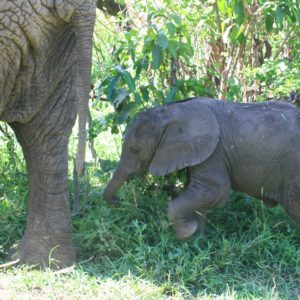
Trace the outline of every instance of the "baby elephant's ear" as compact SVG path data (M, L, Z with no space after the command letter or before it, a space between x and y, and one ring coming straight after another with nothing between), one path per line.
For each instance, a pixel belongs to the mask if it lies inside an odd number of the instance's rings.
M168 174L174 171L198 164L206 160L213 152L218 144L220 132L217 120L214 114L206 104L198 101L189 101L164 107L168 115L166 124L164 124L163 133L149 168L151 174L160 176Z

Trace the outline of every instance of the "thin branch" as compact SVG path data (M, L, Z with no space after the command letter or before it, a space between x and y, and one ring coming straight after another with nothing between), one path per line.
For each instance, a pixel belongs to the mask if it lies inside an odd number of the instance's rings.
M69 267L53 272L54 275L58 275L69 274L75 271L75 265L74 265L70 267Z
M288 33L281 45L279 49L274 56L273 59L276 60L281 52L282 52L283 48L287 41L290 37L296 26L295 24Z
M19 264L20 260L21 259L17 259L17 260L3 264L0 265L0 269L5 269L16 266Z
M175 85L177 81L177 60L173 58L172 57L171 68L171 76L170 85L171 87Z

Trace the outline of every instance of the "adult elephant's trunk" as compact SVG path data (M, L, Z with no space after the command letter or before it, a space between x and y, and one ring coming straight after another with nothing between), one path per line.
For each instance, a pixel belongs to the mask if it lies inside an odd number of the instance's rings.
M122 164L119 164L111 180L108 184L104 190L103 195L105 201L111 204L117 204L118 200L118 199L115 195L116 191L121 187L123 183L129 179L129 175L126 172L122 171L127 169L123 167Z
M91 44L94 22L94 15L91 15L91 11L90 7L91 3L87 2L79 8L77 13L75 13L72 19L76 36L76 43L78 59L77 61L78 65L77 73L78 77L77 87L78 93L78 113L79 117L78 121L79 125L79 137L78 150L76 160L76 169L79 175L83 174L85 155L85 142L87 137L86 130L86 126L88 115L88 103L90 88L92 52L92 42Z

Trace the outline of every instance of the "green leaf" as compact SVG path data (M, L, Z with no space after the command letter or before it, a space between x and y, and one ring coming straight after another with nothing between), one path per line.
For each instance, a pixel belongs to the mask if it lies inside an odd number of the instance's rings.
M133 67L135 71L135 74L134 81L137 81L141 73L142 69L142 59L137 59L139 60L135 61Z
M156 33L152 28L148 28L146 36L144 37L144 41L143 50L142 50L144 54L148 54L152 50L152 46L156 37Z
M118 128L117 124L113 123L111 129L111 133L114 134L118 134L119 132L119 126Z
M237 39L242 35L244 34L244 26L241 26L238 30L235 37Z
M123 78L125 79L126 83L127 84L129 89L131 92L135 92L136 88L135 83L132 77L128 71L123 71L122 74Z
M162 90L157 90L156 95L157 100L162 104L163 103L164 103L165 98L164 94Z
M157 36L156 40L157 44L163 49L166 49L168 45L168 39L163 31L160 31Z
M154 45L152 51L152 62L154 70L159 69L159 68L162 62L163 58L163 53L162 49L159 45L155 44Z
M170 22L166 24L166 26L170 36L173 37L176 33L176 28L174 24L172 23L174 22Z
M187 43L184 43L182 42L179 47L178 50L178 55L182 57L185 61L188 65L189 63L191 58L194 54L194 49L192 45Z
M129 51L133 62L137 61L136 60L136 56L135 49L131 48Z
M123 45L119 46L114 52L113 50L113 57L118 59L120 54L122 53L123 50L124 52L124 46Z
M234 7L234 12L236 13L237 17L237 23L240 25L244 23L245 15L243 1L241 0L236 0Z
M217 5L220 11L223 15L225 15L227 10L226 1L227 0L217 0Z
M132 29L129 31L125 32L125 39L130 42L131 41L133 37L137 37L139 32L137 30L133 29Z
M130 94L129 91L123 88L122 88L118 90L117 90L115 99L113 101L114 106L117 107L121 104L123 103L123 102L128 96Z
M127 122L128 118L136 112L136 103L132 102L128 102L130 103L126 104L124 108L118 114L118 124L122 124L126 122Z
M223 35L223 40L224 44L228 44L230 41L230 37L231 39L231 40L235 40L237 36L238 29L237 28L237 24L234 23L232 24L226 28L226 29Z
M108 88L107 91L107 96L108 100L112 100L113 95L115 90L115 87L119 80L120 80L120 76L119 75L117 76L112 77L110 81L109 82Z
M266 16L265 17L265 24L267 32L270 33L272 30L273 29L274 17L271 13L272 12L267 12Z
M142 67L144 70L148 70L149 66L149 60L148 55L146 55L142 58L141 63Z
M285 7L286 15L288 15L290 20L293 22L291 23L296 23L297 21L297 19L296 12L293 7Z
M111 160L105 160L101 159L99 160L100 162L101 170L105 172L107 172L114 169L116 166L116 162L115 162Z
M178 89L176 86L171 88L169 93L165 101L166 103L171 102L173 101L175 97L178 90Z
M282 24L284 17L285 13L282 7L280 6L278 6L276 10L276 23L280 25Z
M177 59L178 43L178 41L174 40L169 40L168 46L168 50L174 59Z
M180 16L176 15L178 14L174 14L172 15L173 19L177 25L180 25L181 24L181 20Z
M238 36L238 40L240 44L245 45L247 41L246 37L243 32Z
M139 93L134 93L135 102L140 105L142 103L142 99Z
M140 91L144 100L147 101L149 101L150 97L149 96L149 91L147 87L142 85L140 88Z
M299 24L300 22L300 8L297 13L297 18Z

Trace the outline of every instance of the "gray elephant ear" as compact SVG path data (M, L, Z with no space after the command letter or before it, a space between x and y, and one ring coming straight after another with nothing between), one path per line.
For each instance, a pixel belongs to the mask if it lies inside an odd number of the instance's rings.
M206 160L213 152L218 144L220 132L217 120L210 108L198 101L189 101L181 103L173 104L164 108L168 115L165 122L162 135L150 165L149 170L152 175L162 176L183 168L196 165Z

